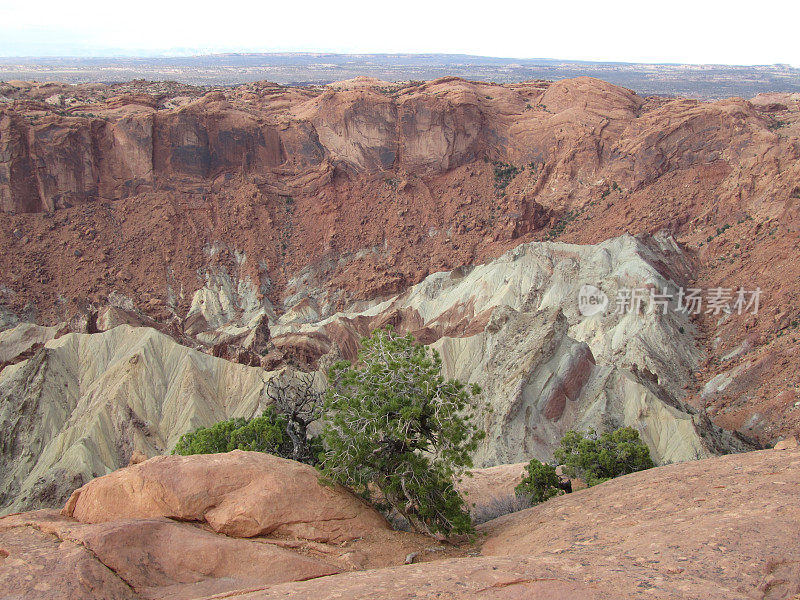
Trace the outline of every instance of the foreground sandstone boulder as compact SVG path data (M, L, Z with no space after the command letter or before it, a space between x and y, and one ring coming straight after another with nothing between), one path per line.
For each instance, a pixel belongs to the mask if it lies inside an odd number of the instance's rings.
M434 542L422 536L392 532L383 517L343 488L320 484L315 468L261 453L235 451L227 454L157 457L101 477L76 491L63 511L43 510L0 517L0 598L98 600L114 599L185 600L261 589L284 582L306 580L353 569L400 564L410 551L422 556Z
M800 451L752 452L656 468L614 479L598 486L555 498L536 507L492 521L481 528L486 535L481 556L357 573L347 573L305 582L280 584L264 590L230 595L238 600L269 600L288 597L294 600L372 599L391 600L423 599L496 600L633 598L738 600L747 599L795 599L800 592Z
M795 599L800 592L800 450L790 449L746 453L651 469L557 498L483 525L474 546L462 546L457 555L440 547L423 558L431 562L401 566L402 560L354 562L354 555L380 555L388 550L408 552L410 535L372 529L359 549L353 542L329 545L282 536L238 538L212 532L210 522L180 522L180 516L211 512L199 482L222 504L236 497L249 453L232 452L228 462L219 460L223 455L156 458L97 481L96 489L86 486L65 511L109 520L87 524L54 511L39 511L0 518L0 597L15 599L142 599L163 600L229 598L253 600L414 599L534 600L632 598L738 600ZM313 486L304 490L291 486L294 493L271 498L290 518L297 505L320 502ZM484 474L483 480L508 486L517 476L518 464ZM168 478L196 477L207 461L206 478L187 486ZM254 478L244 485L257 499L264 489ZM131 490L148 499L131 508ZM232 466L232 478L220 473L219 464ZM164 468L164 464L176 461L192 468ZM152 516L132 518L123 515L135 510ZM110 483L119 486L121 493L110 492Z
M342 542L360 537L374 530L389 529L387 521L368 505L339 486L322 485L319 481L319 474L313 467L267 454L237 450L222 454L185 456L160 456L94 480L74 492L62 513L84 523L100 523L130 519L146 519L162 517L183 521L206 522L213 531L233 537L246 538L271 534L292 536L320 542Z
M195 598L242 589L252 589L288 581L301 580L337 573L340 569L331 563L268 543L218 535L191 524L162 519L128 520L86 526L52 511L43 510L0 519L0 547L5 558L0 560L0 597L7 599L131 599L138 598L173 600Z

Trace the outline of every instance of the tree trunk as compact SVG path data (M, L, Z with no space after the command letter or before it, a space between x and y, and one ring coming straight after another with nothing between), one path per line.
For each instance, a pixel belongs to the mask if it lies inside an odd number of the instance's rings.
M396 511L406 519L414 532L417 533L421 533L435 538L435 535L422 520L410 514L403 506L403 501L409 501L410 499L405 489L405 485L401 478L401 486L404 492L404 498L393 498L386 494L383 489L379 488L388 502L392 507Z
M286 427L286 431L293 445L293 460L300 462L302 462L304 451L304 446L300 438L294 430L294 422L289 421Z

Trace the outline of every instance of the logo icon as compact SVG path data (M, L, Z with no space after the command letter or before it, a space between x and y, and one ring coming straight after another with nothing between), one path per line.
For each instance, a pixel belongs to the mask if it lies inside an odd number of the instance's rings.
M589 284L584 284L580 289L578 295L578 308L581 315L588 317L605 311L609 303L608 297L601 289Z

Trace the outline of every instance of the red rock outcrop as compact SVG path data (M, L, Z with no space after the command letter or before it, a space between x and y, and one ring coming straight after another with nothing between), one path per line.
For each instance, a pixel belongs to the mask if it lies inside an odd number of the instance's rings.
M552 499L541 505L491 521L483 526L482 555L330 576L305 582L284 583L259 590L236 592L228 597L244 600L366 598L390 600L449 598L455 599L636 598L739 600L743 598L764 599L794 599L800 591L800 572L797 568L797 550L800 546L800 495L800 453L796 450L760 451L661 467L615 479L595 487Z
M373 531L389 529L385 519L362 501L340 487L323 485L318 480L319 474L313 467L267 454L235 450L226 454L156 457L93 480L73 493L64 509L64 515L85 523L102 523L133 519L149 519L159 517L205 523L214 531L232 537L245 538L267 535L287 535L319 542L341 542L355 539Z
M176 516L174 506L203 507L209 498L227 501L217 493L228 484L216 468L220 455L188 457L212 467L205 474L199 464L179 474L197 484L171 482L178 472L164 467L165 458L157 458L99 479L97 489L85 488L87 505L102 522L88 523L48 510L0 517L0 595L30 599L182 599L239 598L244 600L361 598L402 599L630 598L791 599L800 593L797 553L800 546L800 451L796 447L732 455L650 469L556 498L524 511L506 515L482 525L474 544L451 549L406 535L374 527L362 539L333 545L277 535L242 538L212 532L209 524ZM230 485L252 480L243 490L264 501L258 480L250 477L247 453L235 452L225 464ZM296 505L316 503L315 482L301 494L276 496L274 510L290 519ZM484 481L506 486L518 477L519 464L485 471ZM397 553L412 550L428 563L375 568L403 563ZM139 491L144 501L133 510L128 493ZM151 479L129 475L148 467ZM112 493L109 482L118 484L124 491ZM252 508L246 497L239 495L241 505ZM128 519L124 513L138 511L141 516ZM174 517L143 515L160 511ZM80 496L66 512L81 506Z

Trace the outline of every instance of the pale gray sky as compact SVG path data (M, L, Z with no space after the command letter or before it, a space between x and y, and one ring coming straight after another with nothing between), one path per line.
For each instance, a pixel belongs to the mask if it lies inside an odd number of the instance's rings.
M0 55L90 55L105 54L202 53L248 51L313 51L355 53L460 53L502 57L568 59L606 61L753 64L787 63L800 67L800 46L797 42L800 3L780 1L766 5L720 2L674 0L667 3L644 0L611 2L498 2L490 0L444 4L435 0L410 0L393 2L291 0L251 2L236 0L217 2L173 0L139 0L135 2L39 0L30 4L14 0L0 0Z

